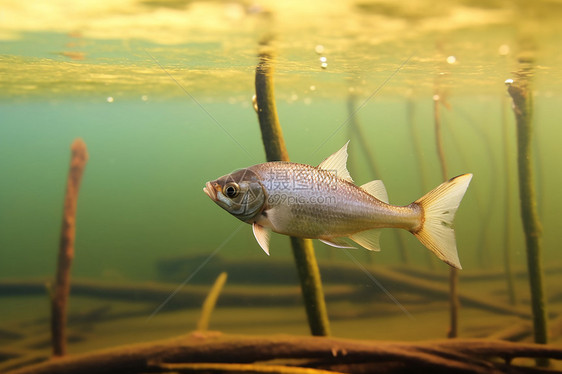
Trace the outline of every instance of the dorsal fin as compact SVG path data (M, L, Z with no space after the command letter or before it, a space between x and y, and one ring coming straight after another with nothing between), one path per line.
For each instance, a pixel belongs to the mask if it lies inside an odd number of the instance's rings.
M388 204L389 200L387 192L383 182L380 180L374 180L362 185L361 188L368 193L379 200L383 202Z
M341 149L327 158L321 163L318 166L318 168L328 171L334 174L338 177L347 181L353 183L353 180L348 171L346 166L348 155L347 151L348 141Z

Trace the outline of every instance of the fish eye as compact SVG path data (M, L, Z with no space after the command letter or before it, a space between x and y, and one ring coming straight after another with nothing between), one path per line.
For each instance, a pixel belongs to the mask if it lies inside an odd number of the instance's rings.
M227 184L226 184L223 190L225 195L229 198L234 198L238 195L240 191L240 187L236 183L232 182Z

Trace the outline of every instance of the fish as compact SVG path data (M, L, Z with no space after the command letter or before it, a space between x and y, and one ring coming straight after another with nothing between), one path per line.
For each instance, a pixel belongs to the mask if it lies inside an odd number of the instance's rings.
M270 255L269 240L271 231L289 236L319 240L328 245L339 248L355 248L349 240L370 251L380 251L379 240L383 228L397 228L407 230L440 259L452 267L461 269L453 224L454 217L472 178L470 173L459 175L441 184L411 204L405 206L391 205L383 181L375 180L359 186L355 185L346 165L349 140L341 149L316 166L283 161L262 163L238 170L206 183L203 190L212 201L241 221L251 224L255 238L266 254Z

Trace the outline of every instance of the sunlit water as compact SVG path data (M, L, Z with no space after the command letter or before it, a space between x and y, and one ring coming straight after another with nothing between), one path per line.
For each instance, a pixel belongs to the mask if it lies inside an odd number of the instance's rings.
M240 224L213 204L202 191L205 182L238 168L265 161L256 115L252 106L255 63L259 42L268 37L275 54L275 80L279 114L291 160L316 165L350 139L350 170L358 184L383 178L393 204L409 204L441 181L434 136L434 98L439 95L445 147L450 176L470 172L475 176L455 221L461 262L466 270L502 269L506 187L512 192L508 210L513 261L521 269L525 263L525 251L519 216L516 175L515 127L504 80L515 77L520 55L532 56L534 68L536 180L543 231L545 264L560 264L559 238L560 135L562 88L559 21L562 8L559 2L539 2L528 8L507 2L458 1L436 6L432 1L246 2L134 1L38 2L5 1L0 14L0 278L48 278L54 273L70 144L76 136L85 139L90 156L82 184L78 208L76 252L72 276L116 282L157 281L157 261L173 256L211 254ZM264 256L247 225L218 252L221 257L262 261ZM400 263L395 236L390 231L383 234L381 253L353 252L362 262L386 266ZM355 135L349 132L348 98L355 97L356 113L380 173L372 176ZM401 235L412 263L427 266L426 250L411 236ZM290 258L289 240L274 234L269 261ZM318 258L350 263L349 258L316 242ZM409 321L400 332L400 322L408 318L396 307L397 331L387 333L401 339L413 328ZM265 333L284 330L266 322L258 330ZM366 337L362 327L353 326L348 335ZM17 308L12 303L5 315L17 320ZM31 317L48 315L46 311L25 312ZM303 332L304 315L294 312ZM365 287L375 287L366 276ZM444 274L447 266L435 264ZM527 295L524 282L519 291ZM337 331L346 331L342 321Z

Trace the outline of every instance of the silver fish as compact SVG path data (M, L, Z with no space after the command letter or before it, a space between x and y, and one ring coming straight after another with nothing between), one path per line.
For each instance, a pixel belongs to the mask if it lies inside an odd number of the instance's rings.
M416 201L406 206L389 205L388 195L382 181L374 180L359 187L355 185L346 167L348 142L340 150L329 157L316 167L290 162L269 162L245 168L206 183L203 190L214 202L237 218L252 225L255 237L262 249L269 255L269 241L270 231L296 237L318 239L326 244L340 248L353 248L344 238L350 239L368 250L380 251L379 240L382 228L399 228L407 230L417 237L419 241L444 262L456 268L461 268L457 251L453 222L455 214L472 178L472 174L459 175L440 185Z

